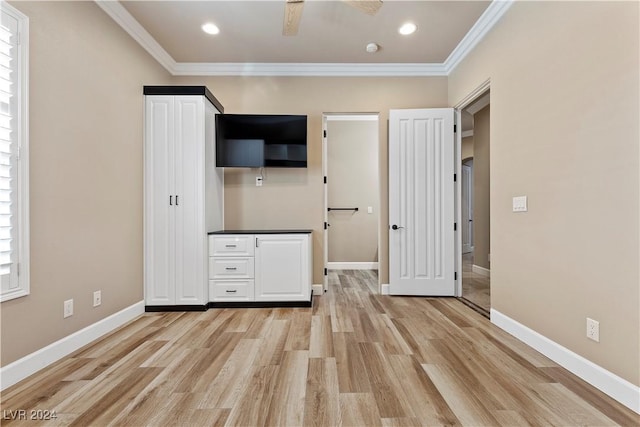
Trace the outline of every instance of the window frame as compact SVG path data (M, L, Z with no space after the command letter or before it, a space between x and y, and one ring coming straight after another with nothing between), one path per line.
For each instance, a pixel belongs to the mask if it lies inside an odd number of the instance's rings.
M17 82L16 87L17 107L16 126L18 150L17 165L18 169L17 176L17 222L18 234L17 263L18 273L17 278L18 286L7 292L0 291L0 302L16 299L30 294L30 255L29 244L30 240L29 223L29 133L28 106L29 94L28 90L29 74L29 20L27 16L5 1L0 0L0 13L9 15L17 21L18 27L18 46L16 50L18 64L17 69Z

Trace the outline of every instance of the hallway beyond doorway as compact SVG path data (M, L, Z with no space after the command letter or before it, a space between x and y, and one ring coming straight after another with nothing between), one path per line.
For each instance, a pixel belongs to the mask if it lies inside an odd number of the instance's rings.
M473 264L473 252L464 254L462 258L463 262L462 286L463 290L462 294L462 298L473 305L477 309L488 317L491 306L490 293L490 277L485 276L474 272L472 268Z

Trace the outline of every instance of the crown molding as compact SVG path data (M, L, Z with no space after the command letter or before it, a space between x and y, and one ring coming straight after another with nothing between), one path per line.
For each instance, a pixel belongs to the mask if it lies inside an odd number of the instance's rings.
M177 64L176 62L162 47L142 26L117 0L95 0L98 6L116 22L156 60L170 73L173 74Z
M452 52L444 63L398 63L394 64L382 63L178 63L170 55L117 0L94 0L98 5L172 75L177 76L341 76L364 77L411 76L448 76L466 56L499 20L512 4L514 0L494 0L488 7L471 29Z
M447 76L446 71L442 64L400 63L396 64L378 63L178 63L175 68L173 74L179 76L374 76Z
M442 65L443 65L448 75L454 70L501 18L512 5L515 0L493 0L478 20L451 53Z

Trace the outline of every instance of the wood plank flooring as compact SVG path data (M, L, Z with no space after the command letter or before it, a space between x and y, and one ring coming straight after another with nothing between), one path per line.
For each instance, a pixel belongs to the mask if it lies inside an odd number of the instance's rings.
M376 278L372 272L331 271L329 292L314 299L313 308L223 309L185 313L149 313L5 391L1 397L2 425L141 426L415 426L425 425L514 426L640 425L640 417L489 323L487 319L455 299L389 297L373 294ZM39 411L55 411L56 420L30 420L30 416L47 414ZM19 410L24 410L27 420L20 420Z

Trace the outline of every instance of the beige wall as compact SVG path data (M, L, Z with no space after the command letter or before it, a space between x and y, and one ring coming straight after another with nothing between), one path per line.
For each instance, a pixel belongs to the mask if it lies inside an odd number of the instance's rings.
M491 245L490 236L490 122L490 105L474 114L473 156L474 154L473 171L473 224L474 264L486 269L490 269L489 257Z
M1 303L2 345L1 362L3 366L104 318L143 299L142 272L142 160L143 118L142 85L147 84L168 84L169 76L155 61L93 2L11 2L30 18L30 91L29 106L30 121L31 295ZM75 314L63 320L63 301L73 298ZM92 292L102 289L102 306L92 308Z
M308 168L287 170L268 168L263 187L255 187L256 170L227 169L225 175L225 228L309 228L314 230L314 283L322 283L323 251L322 240L323 216L322 149L321 133L323 113L380 112L379 126L380 146L379 144L381 237L379 274L382 283L388 283L388 218L387 123L389 110L395 108L418 108L447 106L447 77L385 78L295 77L176 77L173 84L206 84L224 106L227 113L291 113L308 115Z
M353 121L331 120L327 122L327 149L328 203L329 207L358 207L359 211L333 211L329 213L329 262L378 262L379 179L378 166L378 148L379 144L378 129L378 121L364 120ZM372 214L368 213L367 207L372 207Z
M640 385L640 326L639 173L639 95L639 2L515 2L502 19L455 71L449 77L449 105L455 105L490 77L491 83L491 270L493 308L636 385ZM600 321L600 343L589 341L585 336L586 316ZM529 209L527 213L511 213L512 196L528 195Z

